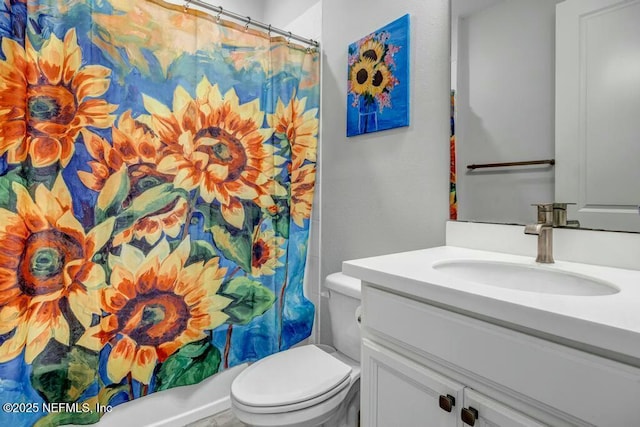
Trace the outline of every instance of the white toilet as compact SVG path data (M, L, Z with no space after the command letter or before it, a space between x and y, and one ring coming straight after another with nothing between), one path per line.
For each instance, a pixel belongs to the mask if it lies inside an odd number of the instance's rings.
M343 427L358 427L359 406L360 364L360 331L357 319L361 296L360 280L339 273L328 275L325 283L329 291L329 310L331 318L331 326L335 348L322 345L306 345L290 349L267 357L251 365L238 375L231 385L231 396L232 410L239 420L251 426L261 427L312 426Z

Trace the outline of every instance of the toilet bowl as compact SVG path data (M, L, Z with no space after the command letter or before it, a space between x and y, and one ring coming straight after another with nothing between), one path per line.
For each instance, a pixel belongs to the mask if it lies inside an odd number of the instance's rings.
M356 312L360 303L360 281L340 273L335 273L328 276L325 283L329 291L329 310L335 348L323 345L304 345L271 355L251 365L238 375L231 385L231 409L239 420L251 426L260 427L284 427L288 426L305 427L319 426L336 427L354 427L358 426L360 371L360 338L359 325L356 320Z

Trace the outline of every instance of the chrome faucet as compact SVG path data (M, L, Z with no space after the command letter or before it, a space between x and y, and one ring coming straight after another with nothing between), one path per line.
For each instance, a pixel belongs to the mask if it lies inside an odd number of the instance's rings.
M538 236L537 247L537 253L536 262L541 263L554 263L552 251L552 234L554 222L554 203L542 203L532 206L537 206L537 223L526 225L524 232L525 234L536 235Z

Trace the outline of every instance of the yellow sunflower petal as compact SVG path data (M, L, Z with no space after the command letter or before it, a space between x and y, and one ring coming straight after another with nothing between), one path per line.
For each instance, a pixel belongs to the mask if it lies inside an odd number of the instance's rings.
M155 348L148 346L141 346L137 352L131 370L133 378L138 381L144 384L149 384L154 369L158 360L158 357Z
M126 305L130 298L132 298L136 295L134 279L130 272L122 273L125 270L118 266L114 270L110 278L111 287L107 287L102 290L102 300L101 302L106 312L113 313L118 311Z
M212 163L207 169L208 175L210 175L215 181L220 182L226 180L229 174L229 166L215 163Z
M96 292L88 292L76 289L69 294L68 298L71 310L78 319L84 328L89 328L93 319L93 314L101 314L100 294ZM103 278L102 283L104 283L104 272L101 267L95 266L102 271Z
M86 234L86 251L85 255L90 259L94 255L100 250L101 250L111 237L115 222L115 217L111 217L96 226Z
M168 257L171 252L171 248L169 244L166 240L163 240L157 245L148 253L147 258L155 258L160 261L164 260ZM188 252L187 255L188 257Z
M69 325L65 319L61 316L53 319L51 326L53 334L53 338L59 342L64 345L69 345L70 337L70 330Z
M23 219L17 214L3 208L0 208L0 232L8 232L12 235L25 239L28 237L28 232L25 227Z
M194 263L182 269L179 273L174 290L177 295L184 295L190 292L194 286L199 286L203 283L208 288L210 283L202 282L200 278L202 271L202 263ZM217 287L215 290L217 291Z
M194 101L189 94L182 86L178 85L174 91L173 102L173 111L176 113L180 112L188 105Z
M75 237L78 242L83 242L85 238L84 230L81 224L75 216L74 211L66 211L58 220L55 225L60 231L63 231Z
M163 260L158 272L158 280L161 282L165 282L177 278L182 267L186 261L188 259L191 247L190 239L188 236L170 255Z
M79 71L75 75L72 82L72 87L75 89L76 99L80 102L84 101L86 97L97 97L103 95L108 89L110 85L110 79L111 71L110 69L100 65L89 65L84 67Z
M143 103L145 108L150 114L154 115L165 116L163 117L171 116L171 112L168 107L163 104L155 99L149 96L143 94Z
M256 99L252 101L239 106L238 110L243 118L252 120L256 124L256 128L262 125L264 118L264 114L260 108L260 101L257 97Z
M56 199L62 208L69 211L72 207L72 200L71 195L62 177L61 173L56 179L52 188L51 193Z
M218 84L216 84L209 90L208 97L208 103L213 107L218 107L222 104L223 100L222 95L219 89Z
M42 331L40 333L36 333L30 326L27 335L26 345L25 352L25 363L32 364L34 359L42 352L51 339L53 335L53 330L47 327Z
M64 211L56 199L46 187L42 183L36 188L35 197L35 202L41 209L50 224L55 224L59 218L63 216Z
M84 333L81 337L77 342L77 344L84 347L94 351L100 351L103 346L101 340L97 337L102 331L101 325L100 324L87 328Z
M233 226L238 229L242 229L245 217L244 208L239 202L235 200L231 200L231 203L228 205L221 205L221 212L223 217L225 221Z
M136 293L135 288L135 276L131 271L117 264L113 269L110 276L110 280L112 287L106 288L104 291L104 298L108 301L113 298L117 298L116 304L120 304L119 294L129 299L135 297Z
M215 295L208 298L206 302L210 311L210 316L216 311L220 311L228 306L233 300L229 298L219 295Z
M136 354L136 345L134 341L125 335L116 344L111 351L107 361L107 374L110 379L115 382L120 382L131 370Z
M176 175L174 179L174 184L177 188L181 188L185 190L190 191L197 187L199 184L201 179L200 174L196 171L190 170L185 168L180 170Z
M225 103L226 103L230 104L233 110L237 111L239 107L239 99L236 92L234 88L231 88L225 93L223 98L224 98Z
M211 84L207 78L205 75L197 86L196 91L196 95L198 99L206 99L208 95L208 93L211 88Z
M16 207L18 213L22 218L29 229L32 233L42 231L48 228L48 223L40 208L33 201L26 188L15 182L11 186L17 198Z
M164 231L157 221L151 221L146 224L153 224L153 228L146 228L135 232L135 237L140 240L143 239L151 245L155 245L159 241L162 236L163 232L167 232L165 229ZM166 235L169 235L168 231Z
M6 58L6 62L9 64L14 64L18 62L22 58L26 55L23 47L14 40L3 36L1 47L2 45L2 50Z
M25 346L26 336L27 331L28 327L25 323L21 323L16 329L12 337L4 341L0 347L0 364L11 360L17 357L22 351Z
M207 330L208 329L214 329L223 324L228 320L229 316L220 311L213 311L215 312L209 314L209 322Z
M159 271L160 261L157 257L147 257L136 273L135 277L136 287L136 291L138 294L143 293L147 293L151 288L155 286L158 278L157 272Z
M182 162L184 164L184 158L177 154L171 154L162 158L158 164L157 167L158 172L165 174L174 175L178 172L178 168Z
M253 186L248 185L241 181L235 181L237 182L226 184L225 186L228 191L232 193L237 197L241 199L248 200L252 200L258 198L259 194L257 190Z
M109 103L102 99L91 99L83 101L78 107L78 110L76 114L77 126L91 126L99 128L106 128L112 125L115 120L115 116L110 114L117 109L117 106Z
M6 305L0 308L0 334L3 335L9 333L24 321L24 316L26 309L25 298L17 298Z
M44 43L40 51L40 55L38 59L38 64L40 69L49 83L53 85L56 85L60 83L62 76L62 67L64 59L64 44L56 35L52 33L50 38Z
M74 76L80 68L82 59L82 54L79 46L77 42L77 38L75 29L71 29L66 33L64 40L64 47L65 55L62 73L62 77L65 84L69 84Z
M62 152L62 146L58 140L48 137L36 137L31 140L29 147L29 154L34 167L39 168L52 165L60 159Z
M103 287L106 283L106 277L104 269L99 265L92 262L85 262L82 270L82 274L76 278L86 289L91 290L96 290Z
M136 272L140 267L143 263L145 259L144 253L140 250L130 245L123 245L121 251L120 257L110 257L125 269L131 272Z

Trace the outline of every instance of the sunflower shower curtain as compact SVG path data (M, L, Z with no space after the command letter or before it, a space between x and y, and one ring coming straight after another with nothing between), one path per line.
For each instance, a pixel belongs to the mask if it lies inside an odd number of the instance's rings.
M197 382L228 367L285 349L310 335L315 307L303 297L302 286L314 184L318 125L319 54L237 24L157 0L2 0L0 15L0 341L0 425L23 426L95 423L109 407L161 390Z

